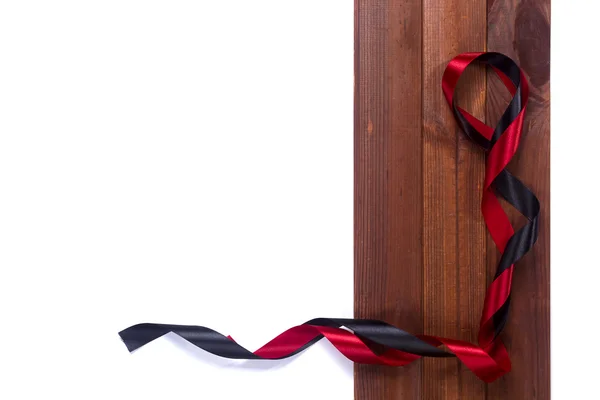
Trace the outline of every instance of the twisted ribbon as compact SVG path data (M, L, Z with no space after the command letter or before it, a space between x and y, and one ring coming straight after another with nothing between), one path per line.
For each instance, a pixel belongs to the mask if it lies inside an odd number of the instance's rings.
M539 203L534 194L521 182L506 170L506 166L516 152L520 139L529 91L525 76L515 62L506 56L498 53L464 53L451 60L444 72L442 86L444 94L460 127L471 139L486 151L486 166L481 209L487 227L501 255L494 279L488 288L483 308L477 345L465 341L426 335L413 335L382 321L362 319L317 318L287 330L254 352L247 350L232 339L206 327L145 323L132 326L120 332L120 336L130 352L168 333L173 332L198 347L215 355L232 359L284 359L299 353L324 337L345 356L356 363L401 366L423 357L456 357L485 382L491 382L510 371L511 365L506 348L498 337L507 320L514 264L529 251L537 239ZM491 66L514 97L494 130L457 105L452 95L463 71L474 61ZM497 197L502 197L528 219L528 223L515 232Z

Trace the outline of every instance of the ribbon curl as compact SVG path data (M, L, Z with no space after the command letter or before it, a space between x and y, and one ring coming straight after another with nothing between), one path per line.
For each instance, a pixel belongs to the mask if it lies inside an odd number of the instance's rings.
M505 55L492 53L464 53L451 60L443 74L442 89L460 127L476 143L486 151L486 166L481 209L487 227L501 255L495 276L486 293L481 319L477 345L465 341L426 335L413 335L382 321L362 319L317 318L287 330L254 352L247 350L232 339L206 327L145 323L132 326L118 333L130 352L168 333L173 332L198 347L213 354L230 359L283 359L296 355L323 338L327 339L346 357L356 363L402 366L424 357L456 357L485 382L491 382L510 371L511 366L507 350L498 336L504 328L508 315L514 264L530 250L537 238L540 205L534 194L505 168L516 152L520 139L529 91L526 78L515 62ZM454 103L454 90L463 72L473 61L491 66L514 97L495 128L491 128ZM497 197L502 197L528 219L528 223L515 232Z

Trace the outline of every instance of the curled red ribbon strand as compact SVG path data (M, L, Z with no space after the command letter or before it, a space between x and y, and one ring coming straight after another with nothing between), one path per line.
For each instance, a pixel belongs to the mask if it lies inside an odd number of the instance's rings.
M453 111L459 125L470 138L486 150L486 164L481 209L487 227L501 255L495 278L488 288L483 308L477 345L464 341L427 335L413 335L379 320L318 318L287 330L253 353L240 345L231 338L205 327L145 323L132 326L119 333L130 352L170 332L177 334L200 348L220 356L235 359L283 359L297 354L324 337L349 359L357 363L402 366L423 357L457 357L484 382L491 382L510 371L511 366L507 350L498 336L507 321L514 264L531 249L537 238L539 203L534 194L505 168L516 152L521 137L524 115L529 93L527 81L521 69L507 56L497 53L464 53L451 60L444 73L442 83L443 92ZM463 72L472 62L480 62L492 67L514 97L495 128L491 128L454 103L454 91ZM502 197L528 219L528 223L515 232L497 197Z

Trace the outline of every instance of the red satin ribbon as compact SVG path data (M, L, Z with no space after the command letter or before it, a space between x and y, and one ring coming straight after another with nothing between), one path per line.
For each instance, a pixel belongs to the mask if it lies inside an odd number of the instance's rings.
M481 209L487 227L498 249L503 255L498 268L499 272L488 288L483 307L477 345L465 341L426 335L415 336L434 347L444 346L481 379L488 383L510 371L511 365L506 348L497 335L501 330L506 317L506 309L501 308L508 305L514 265L509 265L526 253L537 237L536 223L540 205L536 197L525 188L520 188L521 199L514 197L511 189L522 184L504 169L514 155L519 143L528 96L528 85L523 72L519 71L521 79L516 79L516 67L510 59L498 53L464 53L453 59L444 72L442 83L443 92L463 128L468 135L486 148L491 148L487 152ZM358 320L339 320L318 318L292 328L279 335L254 353L258 358L277 359L289 357L301 351L322 337L327 338L344 356L357 363L402 366L419 359L421 354L442 357L450 354L441 351L437 354L422 350L423 342L416 346L414 341L406 340L411 335L378 321L362 321L362 325L353 323ZM505 132L497 132L461 108L455 108L453 102L454 91L461 75L468 66L481 56L481 60L504 69L504 63L510 62L511 66L505 69L512 79L499 69L493 68L516 100L501 119L498 126ZM144 323L132 326L119 333L130 352L169 332L174 332L197 346L215 354L234 359L253 359L249 351L214 331L204 327L155 324ZM523 201L528 202L529 231L519 230L516 236L509 220L492 189L492 182L501 195L508 199L511 204L525 209ZM370 347L372 338L382 337L386 332L390 335L405 335L405 347L389 343L400 343L402 338L394 342L386 341L383 353L378 353ZM337 328L345 323L356 330L361 337L346 329ZM391 346L418 353L414 354L397 350ZM502 317L501 322L494 321L494 315ZM473 129L490 142L485 143ZM359 331L371 324L370 330Z
M483 308L477 345L465 341L426 335L418 335L420 339L435 346L443 345L481 379L486 382L491 382L510 371L511 366L507 350L499 338L494 339L495 332L492 317L506 301L510 293L514 264L498 276L488 288ZM328 339L339 351L352 361L367 364L376 364L392 366L403 366L420 358L420 356L388 348L383 354L377 354L372 350L358 337L348 330L314 325L300 325L290 329L278 336L254 353L265 358L279 358L296 350L321 335ZM529 92L526 78L521 70L521 90L523 107L517 118L510 125L487 154L484 185L481 208L486 225L498 249L502 254L509 239L514 233L513 227L492 190L491 185L495 178L507 165L516 152L522 131L524 114ZM464 53L453 59L449 64L443 75L442 88L448 103L452 105L453 95L460 76L464 71L481 53ZM482 136L491 139L495 130L479 120L460 107L459 111ZM510 92L514 95L516 89L507 75L493 68Z

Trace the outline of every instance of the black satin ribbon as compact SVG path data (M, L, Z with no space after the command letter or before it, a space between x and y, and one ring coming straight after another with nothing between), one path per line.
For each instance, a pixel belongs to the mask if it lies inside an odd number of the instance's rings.
M198 347L214 355L232 359L263 359L243 347L228 337L209 328L201 326L174 325L143 323L128 328L118 333L129 351L132 352L154 340L172 332ZM454 355L432 345L400 329L382 321L365 319L316 318L306 322L302 325L322 326L336 328L346 327L357 336L373 343L417 355L433 357L453 357ZM323 335L319 335L309 342L284 356L274 359L282 359L290 357L302 351L323 338Z

